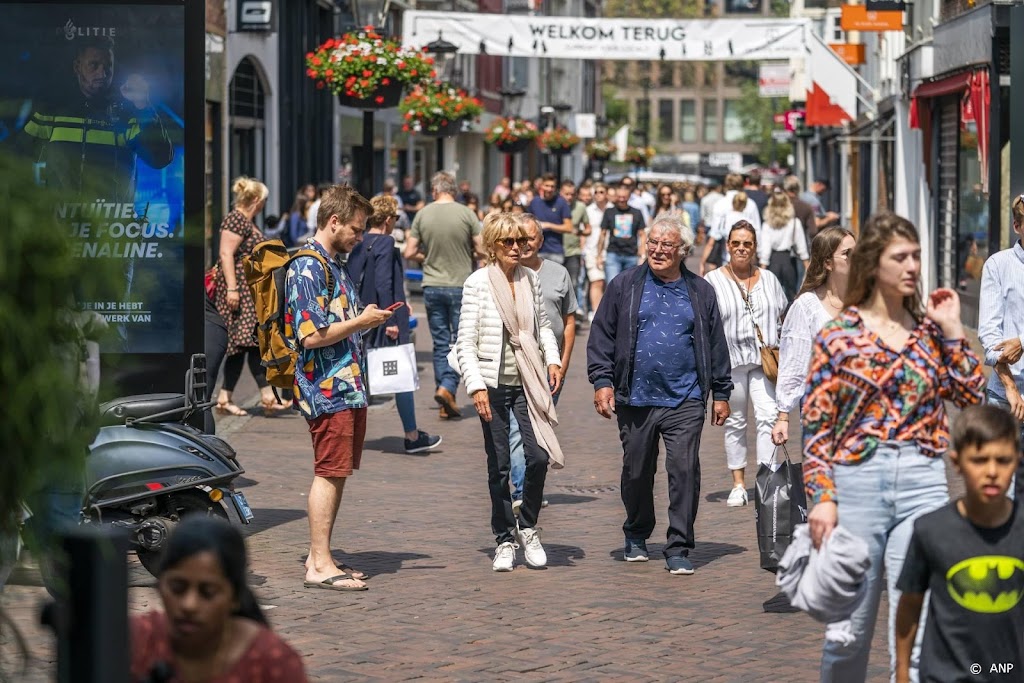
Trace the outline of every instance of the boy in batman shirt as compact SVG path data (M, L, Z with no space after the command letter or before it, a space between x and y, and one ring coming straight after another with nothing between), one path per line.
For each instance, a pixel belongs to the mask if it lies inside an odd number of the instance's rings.
M902 591L896 617L896 683L911 682L912 659L919 661L919 681L931 683L1018 681L1024 676L1024 520L1016 503L1007 497L1020 457L1020 428L1014 417L1000 407L985 405L966 408L953 426L951 460L966 485L964 497L918 519L897 586ZM912 656L926 590L930 593L920 657Z

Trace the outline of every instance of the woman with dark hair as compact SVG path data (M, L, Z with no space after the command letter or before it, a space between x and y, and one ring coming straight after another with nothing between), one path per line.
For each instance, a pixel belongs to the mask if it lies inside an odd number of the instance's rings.
M140 681L160 680L174 683L301 683L307 680L301 657L272 631L246 580L247 564L245 544L239 531L225 520L195 514L179 523L167 542L158 576L158 590L165 610L132 617L131 625L131 677Z
M399 215L398 201L392 196L379 195L369 200L374 212L367 220L367 231L362 241L356 245L348 257L347 268L352 281L357 283L360 302L363 306L374 304L382 310L400 302L405 304L394 311L387 324L364 333L363 342L368 349L411 343L410 314L404 287L404 271L400 254L391 235ZM409 454L423 453L433 449L443 441L440 436L433 436L417 428L413 391L394 394L396 407L403 426L405 451Z
M663 184L658 187L655 207L654 212L654 218L661 214L677 210L677 206L673 200L673 190L671 186L667 184Z
M772 430L776 415L775 385L764 373L761 357L761 346L777 347L781 322L788 300L777 278L769 271L758 267L756 257L758 240L756 230L748 221L740 219L733 224L724 240L730 257L729 263L704 276L714 289L728 345L734 386L730 399L730 414L725 423L725 450L728 468L732 473L733 487L726 502L729 507L742 507L748 502L745 480L748 450L748 418L752 417L756 424L755 452L757 465L769 463L773 455ZM752 415L747 403L753 406Z
M812 241L810 262L802 288L787 312L780 339L778 378L776 384L776 401L778 414L772 433L772 442L777 445L784 445L788 439L790 412L799 406L810 363L813 341L824 325L837 316L842 309L850 272L850 257L856 244L854 234L845 228L830 227L817 234Z
M813 505L808 521L812 543L819 548L841 518L844 527L867 542L871 561L866 579L866 595L850 619L850 644L826 641L821 664L821 681L865 681L884 574L888 582L890 670L894 670L893 631L900 592L896 587L916 518L943 505L948 500L946 472L942 456L949 446L949 428L944 403L947 399L961 407L982 402L984 381L980 360L969 348L961 321L959 297L952 289L936 289L923 307L920 291L921 250L917 229L907 220L889 212L870 217L852 254L843 312L816 336L803 404L804 479L808 502ZM912 656L912 680L916 680L919 642Z
M293 203L289 211L289 215L287 233L287 245L291 247L298 246L302 244L307 236L312 232L306 220L307 212L310 204L310 200L305 192L300 191L296 195Z

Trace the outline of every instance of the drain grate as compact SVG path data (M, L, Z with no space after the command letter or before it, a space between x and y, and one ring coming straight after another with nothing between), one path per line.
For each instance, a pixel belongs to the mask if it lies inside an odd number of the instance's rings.
M547 486L548 489L555 489L569 493L582 494L602 494L617 493L619 490L619 486L615 485L591 486L563 485Z

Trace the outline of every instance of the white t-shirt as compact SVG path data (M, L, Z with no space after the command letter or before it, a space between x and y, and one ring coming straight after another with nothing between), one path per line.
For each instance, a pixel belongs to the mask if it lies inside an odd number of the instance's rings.
M714 205L712 213L712 225L710 237L716 240L721 239L728 234L728 230L736 221L732 221L723 227L721 219L728 214L733 213L733 199L738 191L730 190ZM761 225L761 218L756 205L749 197L747 203L741 214L741 218L748 221L759 232ZM715 235L722 234L722 237Z
M758 235L758 258L763 268L768 266L773 251L790 251L794 246L800 260L805 261L809 259L806 237L801 221L794 217L789 224L780 228L775 228L765 224Z
M832 318L818 297L814 292L808 292L797 297L787 313L781 334L780 345L779 373L776 385L776 402L778 411L787 413L798 407L803 396L815 338L821 330Z

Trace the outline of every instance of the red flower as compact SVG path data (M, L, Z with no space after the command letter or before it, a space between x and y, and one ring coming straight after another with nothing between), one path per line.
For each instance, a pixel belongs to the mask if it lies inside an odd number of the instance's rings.
M436 78L436 70L431 70L430 75L431 78Z
M412 77L416 77L418 74L417 70L416 69L412 69L410 72L410 76Z
M319 66L322 65L322 61L319 57L315 56L311 59L311 63L315 66Z
M308 77L312 78L316 78L318 74L317 73L314 69L311 68L306 71Z
M405 62L402 60L396 61L396 65L398 69L403 69L405 66Z
M322 81L318 81L316 84L316 88L318 89L322 89L325 87L325 83Z
M351 62L353 61L353 57L350 55L348 55L344 57L344 61L347 62Z
M367 80L360 80L360 85L365 88L366 88L370 86L370 82Z
M384 96L379 95L375 98L375 102L378 104L383 104L384 100Z
M344 93L349 97L353 97L355 94L355 92L353 90L349 89Z
M407 125L403 124L402 128L403 132L408 132L410 129L411 128Z
M328 78L332 78L335 72L331 69L327 69L325 72L325 76Z
M306 59L309 60L313 58L314 57L314 53L312 52L308 52L306 55Z
M373 72L371 70L365 69L364 69L362 73L363 77L365 78L369 78L373 76Z
M381 80L381 85L386 86L390 85L390 79L386 77Z

